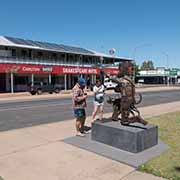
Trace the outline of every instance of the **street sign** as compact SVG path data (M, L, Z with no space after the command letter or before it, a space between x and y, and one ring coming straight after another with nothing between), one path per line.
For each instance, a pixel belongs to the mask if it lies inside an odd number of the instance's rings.
M169 71L169 75L172 76L177 76L178 74L178 70L177 69L173 69Z
M114 48L110 48L112 49L109 49L109 53L110 55L114 55L116 51Z

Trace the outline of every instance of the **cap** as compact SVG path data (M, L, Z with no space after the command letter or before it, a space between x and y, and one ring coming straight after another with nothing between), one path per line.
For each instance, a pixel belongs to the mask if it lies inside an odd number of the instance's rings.
M78 81L79 84L82 85L86 85L86 82L84 78L79 78Z

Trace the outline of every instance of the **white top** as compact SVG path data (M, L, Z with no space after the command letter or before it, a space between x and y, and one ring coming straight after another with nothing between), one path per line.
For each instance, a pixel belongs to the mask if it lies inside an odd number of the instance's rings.
M93 91L95 95L95 98L98 100L104 97L105 92L105 88L104 85L102 85L99 87L97 87L96 84L93 88Z

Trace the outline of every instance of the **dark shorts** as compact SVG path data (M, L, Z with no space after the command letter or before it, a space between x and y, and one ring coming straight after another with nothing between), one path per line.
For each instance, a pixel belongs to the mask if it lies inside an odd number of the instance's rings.
M86 113L85 109L74 109L74 116L77 118L85 118L86 117Z

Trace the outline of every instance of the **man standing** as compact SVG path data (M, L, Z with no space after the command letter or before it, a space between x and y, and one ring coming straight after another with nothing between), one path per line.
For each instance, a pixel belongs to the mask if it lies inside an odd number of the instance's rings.
M72 95L73 105L74 115L76 119L76 131L77 131L76 135L79 136L83 137L85 136L84 133L85 133L84 126L86 117L86 113L85 109L87 105L86 102L87 95L88 94L84 93L84 89L86 85L85 79L83 78L79 78L77 83L76 84L73 88L72 91Z

